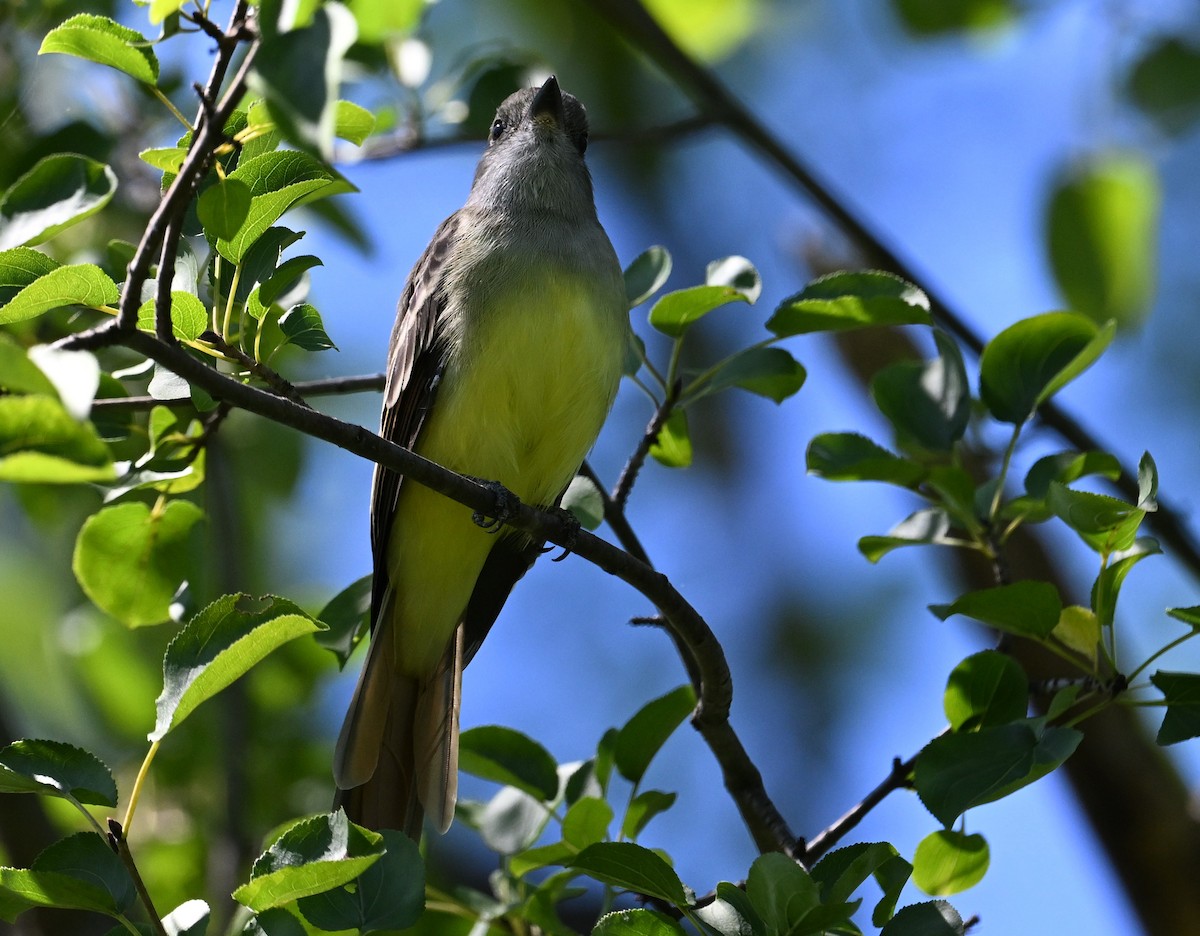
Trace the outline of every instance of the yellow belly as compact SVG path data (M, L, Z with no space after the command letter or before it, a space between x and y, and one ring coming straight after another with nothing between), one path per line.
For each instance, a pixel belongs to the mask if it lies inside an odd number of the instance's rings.
M624 322L607 309L594 306L584 289L568 281L545 285L519 305L492 307L486 319L463 333L459 353L448 362L433 409L415 447L418 453L461 473L499 482L528 504L551 504L568 482L593 444L615 395L624 349ZM393 619L399 669L414 676L432 672L461 618L482 566L497 537L473 523L470 510L411 481L403 484L387 553L394 593Z

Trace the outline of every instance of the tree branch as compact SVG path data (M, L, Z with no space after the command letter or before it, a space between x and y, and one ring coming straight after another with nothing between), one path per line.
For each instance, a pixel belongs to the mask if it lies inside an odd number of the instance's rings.
M293 391L302 398L329 395L337 395L382 390L386 379L383 373L317 379L289 384ZM195 408L191 398L161 399L147 395L101 398L93 401L91 410L109 413L146 410L158 406Z
M587 0L591 7L611 23L622 36L670 76L699 109L755 149L822 208L840 229L853 239L872 264L919 285L928 297L934 318L978 356L985 343L927 281L902 260L866 222L848 206L849 201L820 178L759 121L711 72L692 59L668 36L638 0ZM1159 509L1147 516L1146 523L1176 554L1193 575L1200 578L1200 543L1182 521L1180 511L1159 498ZM1106 450L1094 434L1052 400L1039 408L1039 419L1079 451ZM1122 496L1135 503L1138 495L1136 473L1124 469L1115 484Z

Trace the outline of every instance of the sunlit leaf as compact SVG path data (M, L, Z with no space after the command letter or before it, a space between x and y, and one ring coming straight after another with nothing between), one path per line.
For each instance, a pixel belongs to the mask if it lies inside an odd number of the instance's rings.
M968 889L978 883L985 875L990 862L989 848L982 835L944 829L933 832L919 843L914 854L912 879L917 886L932 896L948 896Z
M117 188L117 177L109 166L88 157L74 154L55 154L43 158L10 186L0 198L0 250L39 244L50 239L67 228L97 213L110 202Z
M766 324L767 328L780 337L823 331L835 331L885 325L932 324L928 297L917 287L892 274L874 271L833 273L812 281L799 293L783 301Z
M147 85L157 85L159 64L151 46L143 35L134 30L124 26L107 17L80 12L46 34L38 53L64 53L112 67Z
M56 267L23 288L5 305L0 308L0 324L7 324L35 317L51 310L76 305L93 308L112 306L119 300L118 286L98 267L90 263Z
M693 450L689 430L686 410L675 409L660 430L656 441L650 448L650 455L662 465L672 468L685 468L691 465L693 460Z

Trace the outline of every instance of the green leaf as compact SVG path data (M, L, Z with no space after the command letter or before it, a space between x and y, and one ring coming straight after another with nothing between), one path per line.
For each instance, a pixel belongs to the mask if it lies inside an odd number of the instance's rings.
M638 306L659 290L669 277L672 267L671 256L665 247L655 245L649 248L637 257L624 271L624 281L630 308Z
M1074 729L1045 726L1044 719L1028 719L1007 724L983 728L976 732L946 734L932 740L916 757L913 776L915 789L928 810L947 827L968 809L997 800L1039 779L1056 768L1072 754L1082 739L1082 734Z
M513 855L526 851L538 838L544 830L550 815L545 802L513 786L503 786L487 804L474 811L468 824L477 829L485 845L499 855ZM462 819L465 805L460 803L457 815Z
M614 762L622 776L634 783L640 782L653 758L678 727L695 710L696 698L691 684L685 684L643 706L619 731L614 752Z
M368 574L357 580L329 601L316 617L327 629L316 632L315 639L318 645L331 651L338 660L339 669L343 669L354 649L369 630L373 575Z
M17 293L43 276L60 266L59 262L36 250L25 247L19 247L0 252L0 307L8 304ZM0 320L3 320L4 312L0 309Z
M151 148L140 151L138 157L148 164L166 173L177 174L185 161L188 151L186 147Z
M1146 511L1109 496L1074 490L1054 481L1049 488L1046 501L1050 510L1072 529L1092 548L1103 555L1132 548Z
M964 731L1004 724L1027 716L1029 680L1019 663L1006 654L991 650L985 650L968 657L956 666L950 675L944 697L944 710L953 730Z
M117 188L117 177L109 166L88 157L74 154L56 154L43 158L11 185L0 198L0 250L43 243L67 228L95 214L108 204Z
M26 320L55 309L77 305L92 308L111 306L119 300L119 288L99 267L92 264L77 264L57 267L23 288L5 305L0 308L0 325Z
M563 819L562 830L562 839L578 851L606 839L608 828L614 817L613 809L605 800L594 797L584 797L571 806Z
M37 451L22 451L0 459L0 481L21 484L57 484L70 485L108 482L115 478L115 469L111 463L95 466L86 465Z
M857 547L867 560L875 564L889 552L897 548L919 545L958 545L948 537L950 522L946 512L939 508L927 508L915 512L895 526L886 536L871 535L860 538Z
M1100 328L1086 316L1069 312L1052 312L1019 321L1003 331L989 342L982 353L980 364L980 386L982 399L997 420L1015 424L1025 423L1038 407L1085 370L1103 353L1115 333L1115 326L1111 323Z
M1153 119L1161 128L1169 133L1181 132L1192 126L1200 115L1200 49L1179 36L1170 35L1151 42L1127 74L1127 93L1137 107Z
M370 135L375 128L376 120L375 115L367 109L353 102L346 100L340 100L336 102L335 121L335 136L357 145L361 145Z
M168 936L206 936L211 914L209 906L205 901L198 899L192 899L186 901L175 908L163 918L162 922Z
M693 463L693 450L689 430L686 410L676 408L671 414L661 429L656 440L650 447L650 455L661 464L670 468L687 468Z
M715 391L735 386L780 403L800 390L806 379L806 369L787 351L780 348L749 348L728 359L711 377L708 384L708 389Z
M271 908L257 914L248 921L243 932L244 936L310 936L310 931L297 918L288 911L280 908Z
M343 811L301 820L286 830L254 863L250 881L233 892L234 899L256 912L282 906L295 900L341 887L359 877L384 854L385 847L382 835L349 823Z
M992 30L1010 23L1018 15L1012 0L892 0L891 5L906 29L923 37L964 31L977 32Z
M1123 582L1131 568L1147 556L1161 554L1162 550L1156 540L1148 537L1137 538L1129 549L1113 553L1093 584L1091 595L1091 606L1101 627L1113 626L1116 605Z
M252 197L250 187L239 179L228 177L209 186L199 197L196 210L205 233L211 240L222 239L228 240L234 237L245 222L250 212Z
M173 290L171 294L171 312L172 330L175 337L185 341L195 341L209 326L208 311L200 300L194 295L188 292ZM152 333L156 332L156 299L149 299L139 308L137 324L138 328Z
M936 328L934 334L941 355L928 362L898 362L879 371L871 382L870 391L877 406L895 429L898 442L902 448L919 451L948 452L963 435L969 422L971 399L967 377L961 354L956 342Z
M576 475L572 480L562 498L560 507L570 512L586 530L596 530L604 520L604 504L602 492L590 478L583 475Z
M0 918L10 922L24 910L34 906L89 910L113 916L125 913L137 898L134 886L119 858L99 835L92 832L80 832L52 844L39 854L29 869L0 868Z
M748 296L737 288L729 285L703 285L666 293L654 304L649 315L649 322L655 329L673 338L680 338L691 325L715 309L735 301L750 302Z
M735 255L710 262L706 267L705 284L711 286L728 286L737 290L752 304L757 301L761 293L762 285L761 275L751 262L743 257Z
M156 701L157 719L149 740L156 741L178 725L199 705L225 688L276 649L294 638L320 630L323 626L290 601L274 596L253 599L243 594L230 594L217 599L190 619L168 646L163 662L164 688Z
M425 869L418 845L401 832L384 829L381 834L386 852L353 881L322 893L300 898L297 908L311 924L322 930L335 931L352 929L365 933L380 930L404 929L414 924L424 908L425 896Z
M826 275L808 283L803 291L783 301L765 325L780 338L822 331L836 331L883 325L932 324L928 299L919 288L891 274L876 271L850 273L842 272Z
M1151 675L1151 681L1163 694L1168 708L1156 737L1157 744L1165 746L1200 736L1200 674L1169 672L1160 670Z
M323 265L323 261L318 257L310 255L300 255L289 259L280 264L259 288L259 300L265 306L270 306L307 271L313 267Z
M309 25L283 33L266 33L250 78L250 85L267 100L277 125L292 142L327 159L331 158L339 108L337 95L341 77L343 58L355 41L357 25L353 15L340 3L331 3L316 9Z
M628 890L649 897L667 901L678 907L690 906L693 901L672 868L655 852L631 842L602 842L591 845L578 854L569 864L572 869L584 873L600 882Z
M28 471L30 456L38 455L37 464L55 473L74 470L104 478L113 477L110 449L98 437L92 424L74 419L59 401L51 396L37 395L19 396L0 396L0 472L13 476L9 480L21 480L16 476ZM24 468L18 471L16 464L23 459Z
M266 153L241 163L227 178L245 183L250 188L251 202L246 221L232 238L218 238L216 246L222 257L238 264L246 255L252 245L289 209L313 200L356 190L353 186L312 156L298 151L280 151Z
M914 854L913 867L913 882L931 896L948 896L968 889L976 884L984 877L990 862L989 849L983 836L944 829L933 832L919 843Z
M622 833L624 837L633 840L637 838L652 819L673 806L677 797L677 793L654 790L647 790L639 793L629 804L622 825Z
M880 936L965 936L967 930L962 918L954 908L947 902L939 900L910 905L903 908L881 929Z
M325 332L321 317L317 309L308 303L301 303L286 312L279 321L279 325L285 336L287 342L308 351L318 351L337 347Z
M1093 451L1085 453L1067 452L1046 456L1036 461L1027 474L1024 482L1026 491L1031 497L1045 500L1051 483L1056 481L1063 484L1069 484L1082 477L1099 475L1115 481L1121 475L1121 464L1114 456L1106 452Z
M782 854L773 852L761 855L752 863L746 883L746 894L754 909L761 918L767 933L808 932L801 925L805 918L820 906L819 886L796 861Z
M480 726L463 732L460 737L460 769L481 778L513 786L542 801L553 801L558 793L559 784L556 763L551 755L539 744L525 735L512 729L499 726Z
M17 740L0 750L0 791L14 793L31 792L72 799L76 802L117 808L117 787L110 771L99 758L87 751L62 742L42 740Z
M1167 615L1186 624L1193 629L1200 629L1200 605L1187 608L1172 608L1167 610Z
M173 500L155 511L143 503L128 503L104 508L86 520L75 543L73 570L83 590L99 608L132 628L169 620L171 606L193 562L189 539L192 528L203 516L201 509L187 501Z
M528 849L511 856L508 861L508 869L513 876L520 878L534 870L551 865L563 865L576 855L579 850L565 842L561 841L552 844Z
M1162 195L1154 163L1141 154L1129 152L1102 154L1072 168L1059 179L1050 198L1046 224L1049 257L1057 286L1071 308L1100 323L1113 319L1126 326L1142 322L1152 302L1157 261L1157 237Z
M684 930L675 920L655 910L640 908L613 911L600 917L591 932L591 936L684 936Z
M728 56L761 27L761 7L749 0L650 0L644 5L676 43L694 58L707 62L715 62Z
M1048 582L1028 580L995 587L967 592L950 604L930 605L930 610L943 621L955 614L967 616L1003 632L1042 639L1050 634L1058 622L1062 607L1061 600L1054 585Z
M724 881L718 883L716 889L717 902L725 904L729 911L736 917L737 933L729 933L728 936L762 936L767 932L766 926L751 902L744 888ZM697 908L697 915L703 914L703 908ZM724 929L721 936L726 936ZM729 912L722 915L727 917Z
M159 25L171 15L177 13L189 0L150 0L149 11L149 21L154 25Z
M1073 650L1089 661L1094 668L1097 662L1099 645L1101 638L1101 626L1098 617L1091 609L1073 605L1062 608L1060 619L1051 636L1067 648Z
M923 466L898 456L880 446L865 436L854 433L825 433L815 437L809 445L806 456L807 473L830 480L841 481L879 481L898 485L907 488L913 488L925 478L926 470Z
M1157 511L1158 474L1156 465L1150 453L1146 451L1139 460L1138 475L1138 484L1139 490L1137 506L1148 512Z
M37 54L63 53L112 67L145 84L156 85L159 73L159 64L148 40L138 32L103 16L82 13L70 18L47 34Z
M409 32L417 26L427 5L426 0L348 0L348 5L358 24L358 38L361 43L376 44Z
M901 891L908 881L913 867L900 856L894 846L885 842L869 843L859 843L830 852L812 868L811 875L821 886L823 903L841 903L849 900L867 878L873 876L884 894L872 912L873 925L881 926L892 916Z

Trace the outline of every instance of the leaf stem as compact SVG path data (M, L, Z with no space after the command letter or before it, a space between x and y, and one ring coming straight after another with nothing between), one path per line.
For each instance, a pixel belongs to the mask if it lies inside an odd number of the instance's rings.
M1187 633L1173 640L1153 653L1139 666L1129 674L1128 681L1131 682L1149 667L1153 662L1171 650L1196 636L1197 631L1193 629Z
M144 784L150 767L160 745L161 741L156 739L151 745L144 759L134 783L122 825L122 840L127 836L132 823Z
M989 510L988 517L989 524L994 524L999 511L1000 505L1012 459L1024 423L1018 423L1014 427L1011 437L1004 453L1000 471L998 475L995 490Z
M179 111L165 94L156 86L151 86L150 90L154 95L170 112L188 131L194 131L194 128L185 116Z

